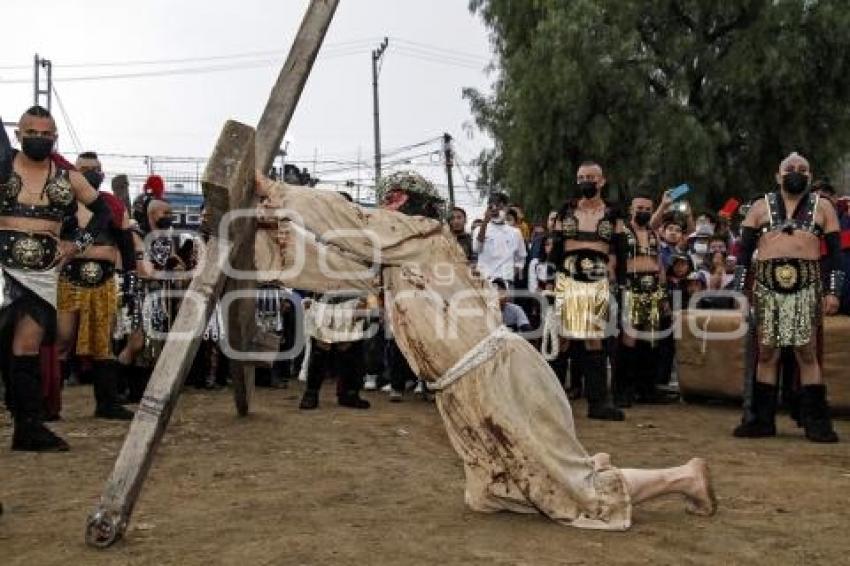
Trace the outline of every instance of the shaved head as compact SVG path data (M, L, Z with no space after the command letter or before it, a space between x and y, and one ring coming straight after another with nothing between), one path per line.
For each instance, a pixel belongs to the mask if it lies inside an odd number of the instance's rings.
M781 162L779 171L780 175L790 171L806 172L810 171L810 165L808 160L797 152L794 152L789 155Z
M48 110L40 106L33 106L23 113L18 122L18 132L27 135L39 135L50 134L55 137L57 130L56 123Z
M807 179L806 184L810 184L812 176L809 161L800 154L794 152L789 155L781 162L779 170L776 175L776 182L779 186L784 187L785 183L784 179L788 176L794 174L802 175Z

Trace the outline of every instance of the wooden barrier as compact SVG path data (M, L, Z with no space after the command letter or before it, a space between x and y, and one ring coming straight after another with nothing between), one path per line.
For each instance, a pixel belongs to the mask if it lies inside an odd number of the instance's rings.
M704 310L691 310L682 313L681 328L681 339L677 342L676 353L679 385L683 398L710 398L740 400L743 395L743 380L746 358L745 335L729 340L712 339L707 333L733 333L742 325L742 314L738 311ZM850 364L850 317L839 316L825 318L824 336L825 340L823 366L830 404L835 411L850 412L850 373L847 368Z

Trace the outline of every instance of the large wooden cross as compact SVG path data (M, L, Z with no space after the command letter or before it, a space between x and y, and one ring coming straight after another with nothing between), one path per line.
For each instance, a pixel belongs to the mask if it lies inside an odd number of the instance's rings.
M251 292L258 285L255 277L227 279L224 267L229 263L236 270L254 272L254 253L255 217L246 215L224 225L220 222L228 212L254 209L254 182L256 170L269 171L340 0L311 0L288 57L271 94L257 129L232 121L226 122L204 174L203 188L210 217L212 232L197 273L191 283L152 374L151 378L99 503L87 520L86 539L88 544L103 548L110 546L123 536L156 450L163 436L187 374L199 347L205 327L213 311L216 299L225 290ZM277 351L277 341L270 342L256 329L254 297L247 297L232 302L226 315L228 339L236 351ZM238 415L248 415L254 384L253 365L237 362L231 369Z

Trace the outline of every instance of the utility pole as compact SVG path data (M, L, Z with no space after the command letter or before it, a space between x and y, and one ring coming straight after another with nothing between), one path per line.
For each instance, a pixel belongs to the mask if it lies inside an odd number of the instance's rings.
M46 59L40 58L38 54L35 54L34 59L34 105L40 105L45 107L48 111L52 111L52 62ZM44 69L46 88L41 89L41 69ZM46 97L46 104L41 104L41 97Z
M357 164L357 175L356 196L355 200L357 204L360 204L361 192L361 170L362 152L362 148L358 145Z
M443 138L443 146L444 156L447 178L449 198L449 204L450 208L453 208L455 204L453 177L453 171L454 159L452 145L452 136L448 133L444 133Z
M372 51L373 96L374 126L375 160L375 185L377 190L381 177L381 153L380 130L378 81L380 68L379 65L381 59L388 46L388 38L385 37L383 41L377 49Z

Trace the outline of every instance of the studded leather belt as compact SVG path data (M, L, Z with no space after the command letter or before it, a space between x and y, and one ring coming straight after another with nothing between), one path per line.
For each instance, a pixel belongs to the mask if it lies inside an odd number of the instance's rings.
M10 230L0 230L0 264L9 268L34 271L46 271L55 265L58 255L58 242L54 237L44 234L34 234Z

